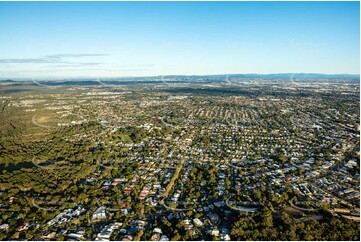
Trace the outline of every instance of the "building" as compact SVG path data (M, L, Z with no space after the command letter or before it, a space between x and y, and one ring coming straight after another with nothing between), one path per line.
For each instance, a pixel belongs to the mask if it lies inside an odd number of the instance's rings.
M105 206L102 206L98 208L95 212L92 217L92 220L102 220L107 218L106 211L106 210Z

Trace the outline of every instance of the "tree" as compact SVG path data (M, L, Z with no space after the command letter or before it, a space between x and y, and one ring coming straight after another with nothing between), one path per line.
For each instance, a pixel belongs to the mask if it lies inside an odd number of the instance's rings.
M256 200L260 201L261 197L261 192L259 190L255 189L254 191L253 189L253 195Z
M181 241L181 237L177 232L176 230L174 237L170 240L175 241Z
M138 230L136 236L134 237L134 241L140 241L141 237L144 233L144 231L142 230Z
M135 207L136 207L136 214L138 214L141 218L144 214L144 204L140 202L138 203L137 203Z
M273 225L273 221L272 212L269 210L268 209L264 209L262 213L263 219L262 218L263 222L263 225L267 227L272 227Z
M292 219L291 218L286 212L282 212L281 214L281 218L284 224L286 225L290 225L292 223Z

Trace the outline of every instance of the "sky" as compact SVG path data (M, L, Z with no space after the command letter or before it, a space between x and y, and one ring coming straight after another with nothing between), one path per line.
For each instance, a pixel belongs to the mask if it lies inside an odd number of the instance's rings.
M360 2L0 2L0 77L17 78L66 77L112 77L137 76L182 75L267 73L305 73L360 74Z

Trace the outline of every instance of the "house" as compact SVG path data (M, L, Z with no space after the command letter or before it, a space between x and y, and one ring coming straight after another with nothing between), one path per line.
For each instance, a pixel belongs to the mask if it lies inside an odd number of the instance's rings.
M216 228L214 228L210 230L210 234L214 236L219 236L219 230Z
M151 238L150 241L159 241L160 239L160 234L158 233L154 233Z
M108 225L106 226L105 226L97 236L97 238L102 239L109 240L111 236L114 231L114 228L113 230L112 225Z
M92 217L92 220L102 220L107 218L106 211L106 210L105 206L102 206L98 208L95 212Z
M15 197L10 197L9 200L10 204L11 203L19 202L19 199Z
M192 225L190 220L183 220L185 225L185 229L188 230L192 229L193 227L193 225Z
M194 225L199 227L203 226L203 223L200 219L196 218L194 219L193 220Z
M85 180L85 184L88 185L92 185L95 181L96 183L96 178L88 178Z
M8 230L9 228L9 224L4 224L0 225L0 230Z
M157 227L158 228L154 228L153 233L157 233L162 234L162 230L161 229Z
M160 239L158 240L161 241L169 241L169 238L165 235L161 235Z
M220 240L221 239L223 241L230 241L231 239L229 234L223 234L222 232Z
M79 240L83 240L84 239L84 235L83 234L75 233L71 233L66 237L73 239Z
M123 241L132 241L133 240L133 236L129 235L127 235L123 237L122 240Z

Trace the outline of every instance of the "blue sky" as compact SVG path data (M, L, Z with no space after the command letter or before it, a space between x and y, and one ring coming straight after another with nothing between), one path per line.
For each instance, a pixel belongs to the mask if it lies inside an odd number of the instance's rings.
M359 2L89 2L0 2L0 77L79 77L84 76L101 77L124 76L143 76L177 74L224 74L247 73L289 73L293 72L322 73L341 73L358 74L360 70L360 23Z

